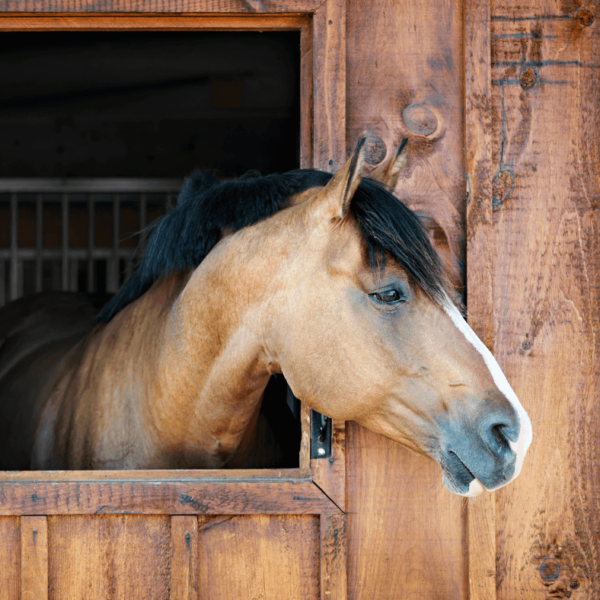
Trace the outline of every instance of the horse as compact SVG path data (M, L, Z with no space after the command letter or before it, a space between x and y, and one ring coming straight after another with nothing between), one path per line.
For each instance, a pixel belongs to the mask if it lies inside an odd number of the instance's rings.
M183 186L176 205L150 232L141 262L123 288L98 314L81 297L62 294L54 304L44 297L18 301L0 311L0 412L4 434L0 438L3 469L202 469L265 467L276 458L265 452L259 414L265 388L273 374L282 374L296 397L311 408L336 420L351 420L439 463L445 487L453 493L469 497L504 486L518 476L532 438L531 421L491 353L470 328L453 298L442 264L417 216L392 193L407 158L405 142L391 158L369 176L362 176L364 161L363 138L346 164L335 175L310 168L260 177L257 173L222 183L209 173L195 173Z

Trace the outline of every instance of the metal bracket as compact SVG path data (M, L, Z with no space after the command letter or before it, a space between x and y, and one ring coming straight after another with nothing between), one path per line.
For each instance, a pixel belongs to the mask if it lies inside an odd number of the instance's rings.
M332 420L324 415L313 410L311 412L311 459L316 459L329 458L332 452L331 448L332 438Z

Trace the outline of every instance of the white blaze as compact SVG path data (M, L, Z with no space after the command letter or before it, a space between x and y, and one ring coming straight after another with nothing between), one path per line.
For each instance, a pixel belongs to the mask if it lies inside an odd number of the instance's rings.
M520 430L517 442L508 441L511 448L516 456L515 470L512 479L497 487L505 485L516 478L520 473L526 453L532 441L532 427L530 419L499 366L495 358L474 332L451 301L448 299L443 308L457 328L461 331L467 340L481 355L493 378L495 385L505 396L517 413L520 423ZM474 480L471 484L467 496L476 496L483 492L483 488L478 480Z

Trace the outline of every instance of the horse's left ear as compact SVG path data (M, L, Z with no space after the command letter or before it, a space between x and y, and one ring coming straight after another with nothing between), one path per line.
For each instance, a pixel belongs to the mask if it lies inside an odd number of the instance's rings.
M387 185L393 190L395 188L401 173L405 166L407 161L407 151L406 147L408 139L404 138L401 142L397 151L394 156L371 172L369 177Z
M361 174L364 164L364 157L363 148L366 137L359 140L352 156L347 162L334 176L319 194L320 204L323 199L327 205L331 217L344 218L348 212L351 200L359 185L361 180Z

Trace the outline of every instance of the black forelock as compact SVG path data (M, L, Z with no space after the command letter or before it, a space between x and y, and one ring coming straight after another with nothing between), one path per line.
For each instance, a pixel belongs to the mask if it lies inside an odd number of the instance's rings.
M151 226L145 252L138 267L120 291L99 313L98 319L106 323L123 308L146 292L156 280L163 276L196 268L218 242L224 230L237 231L271 216L283 208L290 197L311 188L324 186L333 176L328 173L312 169L301 169L281 174L261 176L256 172L250 172L241 178L220 183L212 174L196 172L184 183L174 209ZM419 219L384 186L373 180L363 178L351 201L350 212L356 218L366 244L372 268L380 268L388 256L399 263L431 298L440 301L443 295L444 281L441 263Z

